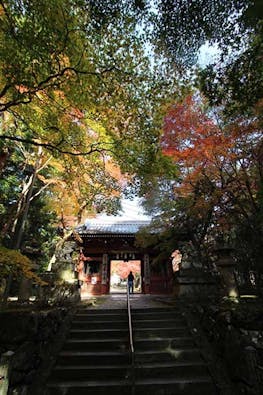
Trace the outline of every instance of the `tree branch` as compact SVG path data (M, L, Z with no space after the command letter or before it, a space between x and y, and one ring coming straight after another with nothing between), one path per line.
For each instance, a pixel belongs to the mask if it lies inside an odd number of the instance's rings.
M79 70L74 67L65 67L60 71L56 73L50 75L45 79L41 81L34 87L30 88L21 95L24 99L14 99L4 103L0 103L0 112L6 111L11 107L16 106L22 104L29 104L32 100L32 95L35 95L36 93L46 89L54 85L55 81L58 83L59 79L64 76L68 72L72 72L77 75L83 74L84 75L91 75L96 76L99 78L104 74L110 72L116 68L115 66L111 66L100 71L95 71ZM5 86L2 92L2 97L4 94L11 86L7 85L9 86Z
M1 92L0 93L0 97L3 97L7 92L10 87L11 89L11 85L10 84L6 84L3 88Z
M50 143L39 142L34 140L22 138L17 136L0 135L0 140L9 140L19 142L21 142L25 144L29 144L34 146L43 147L51 151L55 151L61 153L61 154L65 154L73 156L87 156L92 154L96 152L101 153L105 152L109 152L113 151L109 148L99 148L99 144L100 145L105 143L99 143L91 144L91 146L89 150L84 152L76 152L60 148L57 146L61 144L61 141L58 145L54 145ZM112 143L108 143L106 144L110 144Z

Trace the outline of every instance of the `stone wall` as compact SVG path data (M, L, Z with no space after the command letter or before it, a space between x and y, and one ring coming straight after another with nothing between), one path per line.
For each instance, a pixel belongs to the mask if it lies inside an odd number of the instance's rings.
M217 295L219 291L218 288L218 279L213 275L209 272L205 272L202 268L185 268L187 269L182 269L176 273L175 278L174 284L176 289L174 293L179 297L186 297L191 298L195 300L207 298L211 295Z
M59 307L54 309L39 311L29 311L13 310L0 312L0 355L8 351L13 351L11 374L9 384L9 395L30 395L40 393L58 352L62 345L69 328L71 314L69 308Z
M258 301L244 301L237 299L234 301L225 301L218 303L196 306L196 312L201 319L201 325L214 349L218 359L223 362L229 377L236 388L236 394L253 395L257 395L262 394L263 382L263 315L262 302Z

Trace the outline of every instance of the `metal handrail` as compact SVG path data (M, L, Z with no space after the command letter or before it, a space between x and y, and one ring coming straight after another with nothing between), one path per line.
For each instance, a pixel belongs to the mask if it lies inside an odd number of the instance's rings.
M129 287L127 284L127 304L128 316L129 332L129 336L130 350L133 354L134 352L133 338L132 327L131 311L130 304L130 300Z
M131 314L130 299L129 286L127 283L127 308L128 314L129 334L129 344L130 348L131 366L131 378L132 390L132 394L134 394L135 386L135 370L134 347L133 339L132 322Z

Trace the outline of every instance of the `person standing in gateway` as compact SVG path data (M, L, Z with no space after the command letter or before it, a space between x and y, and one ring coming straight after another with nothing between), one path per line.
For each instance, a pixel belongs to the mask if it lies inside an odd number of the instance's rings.
M133 276L132 271L130 271L130 272L127 279L128 279L128 287L129 293L134 293L134 274Z

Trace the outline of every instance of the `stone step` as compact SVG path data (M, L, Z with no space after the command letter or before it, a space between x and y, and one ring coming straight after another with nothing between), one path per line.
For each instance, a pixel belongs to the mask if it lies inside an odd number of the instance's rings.
M57 365L90 365L128 363L130 359L128 351L75 351L61 351L57 360ZM203 360L198 349L196 348L190 348L186 349L178 348L177 349L151 351L152 350L135 351L135 363L141 364L165 362L188 363L203 363Z
M176 350L178 347L183 348L191 348L195 347L195 343L193 338L191 337L185 337L181 336L181 337L166 338L158 337L160 338L137 339L137 337L135 337L134 342L134 346L135 350L141 350L139 351L148 350L153 350L151 351L158 350L165 350L169 349Z
M154 378L152 379L162 378L162 379L166 378L169 380L172 378L184 379L189 381L199 379L209 379L209 373L205 364L200 362L193 362L189 361L188 363L173 362L160 362L143 364L135 369L135 374L136 380L139 379Z
M188 329L187 325L182 321L177 319L172 319L160 320L162 319L154 320L155 319L147 320L140 320L132 319L133 328L136 330L138 328L164 328L162 327L171 328L181 328Z
M218 394L215 386L211 379L207 377L202 378L196 378L191 380L182 378L158 378L154 379L150 378L146 378L136 381L135 394L138 395L188 395L214 395Z
M60 382L49 384L49 395L85 395L90 394L95 395L100 394L129 395L133 394L138 395L198 395L202 394L206 395L216 395L216 389L213 383L208 379L196 379L191 381L187 380L174 378L169 380L165 379L156 379L142 379L136 382L135 389L132 393L132 386L128 380L111 380L89 381L80 381Z
M163 320L167 319L169 320L171 319L184 321L185 320L183 316L179 313L173 312L159 312L139 313L135 313L132 311L131 310L132 319L137 321L140 320Z
M93 351L95 352L87 351L61 351L57 359L57 365L62 365L66 366L71 365L92 365L90 366L97 365L111 365L109 364L115 365L122 364L127 365L130 361L130 357L128 352L124 351Z
M136 363L140 363L161 362L175 361L179 363L186 362L203 362L199 349L195 348L187 348L177 347L176 349L172 349L172 348L164 350L145 350L135 351L135 359Z
M93 351L108 350L126 350L128 347L128 332L125 338L99 338L95 339L91 338L71 338L66 341L63 349L66 351L73 350ZM178 347L183 348L191 348L195 345L194 341L192 337L182 337L165 338L159 337L161 338L136 339L136 337L134 342L135 350L153 350L164 350L169 349L176 350Z
M117 314L91 314L81 313L77 313L75 314L74 315L74 320L80 321L91 322L95 321L98 322L102 321L103 322L116 321L120 321L127 322L128 320L128 316L127 314L123 315Z
M163 313L176 314L182 316L183 314L178 308L172 307L159 307L137 308L131 307L131 310L133 314L142 314L144 315L150 313L158 313L162 314Z
M128 342L124 339L108 339L102 338L104 339L68 339L65 343L63 349L63 350L68 351L115 351L113 350L120 351L124 351L126 350L128 346Z
M105 351L77 350L63 350L59 355L57 361L58 365L88 365L128 363L129 361L129 354L128 350L111 350ZM175 349L157 350L141 350L135 352L135 361L140 364L145 363L143 364L158 362L174 362L179 363L194 362L203 363L203 360L198 349L189 347L185 348L179 347Z
M128 328L128 324L127 321L114 321L110 322L98 321L81 321L77 320L74 318L72 322L72 324L71 328L73 329L77 328L82 329L80 328L93 329L105 329L103 328L112 329L121 329Z
M125 365L107 365L103 364L101 365L61 365L63 366L58 365L54 370L50 378L50 383L60 380L67 381L74 377L74 380L79 380L84 381L110 378L111 379L126 379L131 377L131 366L127 364ZM151 363L135 366L134 370L136 379L153 378L167 378L176 377L181 379L196 380L197 378L208 379L209 375L205 364L190 362L186 363L170 362L164 362L162 363Z
M100 329L82 329L76 328L78 329L71 329L70 332L70 339L101 339L105 338L116 339L125 339L128 337L128 333L127 328L117 329L104 329L106 328Z
M215 395L216 391L207 368L183 315L179 312L169 308L141 309L132 310L135 353L134 359L135 363L134 376L132 375L130 354L128 347L128 322L126 310L101 310L80 308L74 317L69 337L57 359L57 364L53 371L48 383L48 395L96 395L100 394L129 395ZM132 391L132 380L136 383Z
M76 311L76 313L80 313L82 314L84 313L88 315L95 315L93 314L100 315L110 315L112 314L117 315L115 314L122 315L127 315L127 309L104 309L88 308L84 306L80 306Z
M121 395L132 395L131 388L128 380L103 380L97 381L75 381L71 380L73 381L67 382L59 381L48 384L48 395L88 395L86 394L95 395L104 395L108 394Z
M95 365L66 365L61 366L59 365L54 369L50 378L50 383L55 382L62 379L66 382L74 377L74 380L78 380L82 381L104 379L121 379L126 380L130 375L130 365L126 364L110 365L100 364L102 365Z
M134 327L134 337L139 338L137 339L144 338L157 338L155 337L169 338L183 336L181 337L189 336L190 334L189 328L179 327L174 327L170 328L162 327L153 328L149 327L140 328Z

